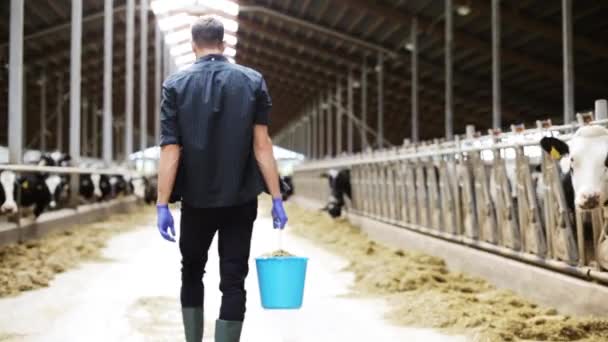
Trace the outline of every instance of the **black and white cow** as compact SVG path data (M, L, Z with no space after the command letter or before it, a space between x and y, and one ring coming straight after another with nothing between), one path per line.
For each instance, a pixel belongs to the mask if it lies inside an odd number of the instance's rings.
M280 189L283 201L285 201L289 199L294 193L294 189L293 185L292 178L291 176L280 176L279 181Z
M38 173L27 173L18 177L13 171L2 171L0 174L0 182L2 195L0 199L3 199L2 204L0 207L0 212L4 214L12 215L16 213L19 206L25 209L32 209L35 217L38 217L47 207L51 201L51 196L45 182L45 177Z
M562 181L568 203L571 208L588 209L594 209L607 204L608 196L608 129L600 126L592 125L579 128L568 143L554 137L545 137L540 140L541 147L555 159L559 159L562 172L564 176Z
M50 195L50 199L49 206L50 209L56 209L61 207L68 203L69 199L69 191L68 178L64 176L58 175L50 175L45 178L45 183Z
M330 195L328 204L322 209L328 211L331 217L335 218L341 216L342 209L345 204L345 196L352 200L351 193L350 170L346 169L339 170L331 169L320 176L328 178L328 181L330 189Z
M0 198L1 202L0 211L3 214L7 214L11 215L16 213L18 209L16 199L18 188L17 176L14 172L10 171L2 171L0 174Z
M111 188L111 197L123 196L131 193L131 187L125 176L121 175L114 175L109 177L109 181Z

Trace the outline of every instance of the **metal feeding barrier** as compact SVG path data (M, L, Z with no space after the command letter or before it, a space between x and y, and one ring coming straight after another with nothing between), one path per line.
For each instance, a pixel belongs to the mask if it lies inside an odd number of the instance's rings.
M299 196L324 202L329 197L327 180L319 176L330 169L349 169L351 176L352 198L348 209L353 213L450 241L576 276L608 283L608 214L601 209L571 212L565 196L558 162L541 150L539 142L543 136L558 136L563 140L569 140L576 129L582 125L607 125L608 119L592 121L593 114L579 114L577 125L552 126L550 120L537 122L537 128L526 129L522 126L513 126L508 134L493 129L483 137L469 127L467 135L448 142L437 141L340 156L336 158L310 161L295 167L293 178Z
M70 189L76 189L76 191L70 191L70 197L67 204L67 208L76 208L79 203L79 191L79 180L78 176L84 174L117 175L126 175L130 173L128 170L104 169L75 167L53 166L30 165L24 164L0 164L0 172L5 171L11 171L17 173L35 173L58 174L65 174L70 175L69 182ZM22 207L19 205L21 196L21 187L16 187L16 195L17 211L15 214L16 223L18 228L21 228Z

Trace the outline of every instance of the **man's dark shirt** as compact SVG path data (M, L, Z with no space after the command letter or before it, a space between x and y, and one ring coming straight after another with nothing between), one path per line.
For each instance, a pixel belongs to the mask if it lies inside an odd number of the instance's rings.
M160 146L178 144L182 148L180 165L176 182L176 188L184 203L190 206L202 208L232 206L248 202L257 197L265 187L253 152L253 125L268 125L271 101L266 84L261 74L249 68L230 63L222 55L208 55L198 59L193 65L169 77L164 83L162 89Z

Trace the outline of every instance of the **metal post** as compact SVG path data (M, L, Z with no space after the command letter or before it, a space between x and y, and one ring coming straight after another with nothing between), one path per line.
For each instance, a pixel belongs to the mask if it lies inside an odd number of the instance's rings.
M88 151L89 141L89 134L88 130L89 118L89 99L85 97L82 98L81 113L81 140L82 144L81 149L81 155L86 156L90 156Z
M327 89L325 105L327 124L327 146L326 144L327 150L326 155L331 157L333 152L333 136L332 138L333 130L333 125L331 97L331 89Z
M419 79L418 66L418 54L419 50L418 41L418 19L413 17L410 34L410 42L412 47L411 56L411 112L411 138L414 143L419 142L419 98L418 85Z
M312 150L311 157L314 159L318 158L318 147L317 149L318 141L318 135L317 130L318 132L317 113L317 108L313 103L311 111L312 121Z
M367 90L368 92L367 85L367 60L364 55L363 60L361 74L361 82L360 86L361 92L361 120L363 124L360 128L362 149L365 150L368 146L367 134L364 128L368 123L367 118Z
M82 44L82 17L83 13L82 0L72 0L71 27L71 43L70 66L70 95L69 153L72 159L73 165L78 165L80 160L81 152L81 116L81 66ZM70 206L76 207L78 200L78 191L74 190L78 188L78 176L74 173L70 178L70 188L74 189L70 194Z
M103 159L106 164L111 164L113 157L113 145L112 122L113 118L112 107L112 90L113 44L113 0L105 0L104 5L104 55L103 78L103 124L102 122Z
M342 132L343 128L342 121L342 109L343 111L342 102L342 85L339 76L337 80L336 93L336 98L337 106L335 107L336 111L336 155L340 155L343 151L343 145Z
M310 159L312 157L313 149L312 145L313 141L312 136L312 124L311 115L310 111L309 111L306 117L306 157Z
M69 151L74 165L77 165L81 154L81 140L80 142L81 128L80 124L81 118L81 76L82 32L82 0L72 0L71 36L70 75L70 100Z
M140 7L140 76L140 85L139 90L140 94L140 150L143 151L147 148L147 140L148 136L147 131L147 118L148 114L147 105L147 82L148 40L148 0L141 0Z
M47 74L46 67L44 67L41 72L40 85L40 133L39 137L40 141L40 150L44 152L47 150L47 142L46 138L47 126Z
M501 80L501 56L500 54L501 38L500 0L492 0L492 64L493 86L493 128L497 129L502 127L501 116L502 118L501 107L501 86L500 88Z
M453 140L453 63L452 59L453 45L453 0L445 0L445 133L448 140Z
M378 64L376 68L377 74L377 103L378 107L377 122L377 147L380 148L383 146L384 138L384 92L383 75L384 77L383 56L379 51L378 56Z
M572 0L562 0L562 24L563 46L563 72L564 76L563 81L564 103L564 123L571 123L574 119L574 71L573 40L572 7Z
M348 115L347 138L347 150L350 155L354 152L354 124L352 119L354 115L353 103L354 99L353 84L353 74L352 69L350 66L348 71L347 92L347 107Z
M95 158L99 157L99 143L98 145L100 135L98 128L99 119L98 114L99 114L98 107L97 97L95 96L92 102L92 112L91 116L92 124L92 139L91 156Z
M56 114L57 118L56 123L56 149L61 152L63 148L63 102L64 100L63 78L62 74L59 73L57 83L57 95Z
M155 100L154 123L154 129L155 145L158 145L160 142L160 109L161 81L161 72L162 44L161 33L159 25L158 26L158 19L155 26L155 91Z
M125 104L126 105L125 112L124 146L124 158L128 159L129 155L133 152L133 97L134 75L134 42L135 0L126 0L127 5L126 14L126 37L125 41L126 47L126 72L125 89L126 93Z
M24 1L20 0L11 0L10 7L10 31L9 54L9 99L8 103L9 113L8 139L9 151L9 163L17 164L21 163L23 151L23 104L22 100L23 90L23 34L24 12Z
M323 95L321 94L319 95L318 104L318 110L319 132L319 152L318 157L322 159L325 154L325 132L324 130L325 126L325 122L324 118L325 118L323 106Z

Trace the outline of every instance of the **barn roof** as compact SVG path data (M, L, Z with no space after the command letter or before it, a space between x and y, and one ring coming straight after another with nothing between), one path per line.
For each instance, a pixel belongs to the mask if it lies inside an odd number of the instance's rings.
M274 129L278 130L302 113L311 100L330 88L335 88L337 78L344 78L350 68L359 75L363 58L372 66L377 63L377 50L385 51L385 135L394 144L410 135L410 54L408 47L412 18L417 17L419 27L420 125L422 138L442 137L444 133L444 0L280 0L241 0L238 61L258 69L266 75L275 100ZM504 126L522 122L530 124L539 119L549 117L560 123L563 115L561 1L526 0L514 2L501 1L502 31L502 104ZM455 1L456 11L470 9L467 15L454 14L454 108L456 133L463 133L465 124L474 124L481 129L490 128L492 121L492 90L491 3L485 0ZM575 107L578 112L593 107L593 101L608 95L608 22L604 20L608 10L608 1L573 1L573 14L575 78ZM375 76L371 73L369 79L370 85L368 119L372 127L376 119ZM359 110L359 102L355 99L355 115Z

